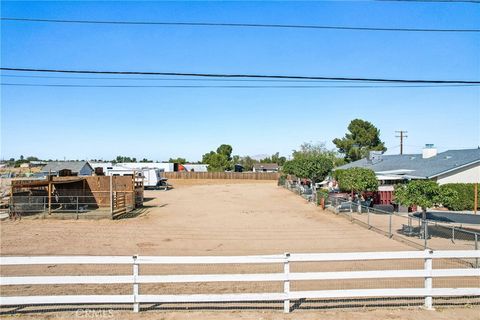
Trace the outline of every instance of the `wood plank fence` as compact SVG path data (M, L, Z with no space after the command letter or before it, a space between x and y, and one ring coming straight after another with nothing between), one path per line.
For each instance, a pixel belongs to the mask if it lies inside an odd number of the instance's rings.
M79 284L132 284L132 294L122 295L104 295L0 296L0 306L64 304L132 304L135 312L139 311L140 304L145 303L227 302L264 301L283 301L285 313L291 312L290 301L298 299L351 298L380 297L384 298L407 297L423 297L425 307L430 310L433 306L432 297L480 296L480 287L451 287L433 288L433 278L472 277L472 283L477 283L480 276L480 268L433 269L432 259L480 259L480 250L456 251L426 251L376 252L293 254L288 253L276 255L250 256L87 256L0 256L0 266L35 265L69 265L76 264L115 265L131 265L133 271L130 275L46 276L1 276L0 286ZM141 294L139 288L140 284L151 283L208 283L210 282L283 282L283 292L257 293L187 294ZM144 265L197 265L223 264L283 264L283 272L271 273L236 274L140 275L139 266ZM407 260L409 259L422 259L424 267L420 269L396 270L313 272L290 272L290 262L313 262L387 260ZM424 278L424 287L412 287L371 289L367 287L362 289L290 291L290 281L336 280L355 279L398 279L401 278Z
M276 180L280 177L280 173L272 172L166 172L161 175L169 179L234 179L257 180Z

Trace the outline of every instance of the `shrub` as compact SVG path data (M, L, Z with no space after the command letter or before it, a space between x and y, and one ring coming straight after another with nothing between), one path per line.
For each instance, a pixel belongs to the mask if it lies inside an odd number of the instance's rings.
M328 190L324 189L318 189L317 192L317 205L320 205L320 201L322 198L326 200L328 198L329 194Z
M446 184L441 186L442 189L447 190L452 190L458 192L458 197L443 202L443 205L450 210L457 211L468 210L470 211L474 209L474 190L475 188L473 183L452 183ZM478 193L478 198L480 202L480 187ZM477 207L480 208L480 206Z
M281 175L278 180L278 186L283 186L285 185L287 176L285 175Z

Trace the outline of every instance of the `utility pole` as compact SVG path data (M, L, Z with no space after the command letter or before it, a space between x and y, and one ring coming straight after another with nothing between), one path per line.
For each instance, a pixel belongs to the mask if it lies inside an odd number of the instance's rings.
M403 155L403 139L409 137L405 134L409 132L408 131L400 130L395 132L400 135L396 135L397 138L400 138L400 155Z

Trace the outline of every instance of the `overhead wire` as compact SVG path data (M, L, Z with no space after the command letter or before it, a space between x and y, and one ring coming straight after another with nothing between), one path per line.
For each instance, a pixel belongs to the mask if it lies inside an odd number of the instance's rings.
M21 18L17 17L2 17L0 20L10 22L53 23L87 24L120 25L146 25L169 26L211 27L257 28L312 29L335 30L360 31L376 31L399 32L446 32L450 33L455 32L465 33L480 32L480 29L462 29L432 28L413 28L367 27L346 26L328 25L314 25L292 24L272 24L250 23L237 23L203 22L147 21L129 21L107 20L84 20L62 19Z
M203 73L162 72L142 71L115 71L85 70L48 69L32 68L21 68L1 67L0 70L7 71L27 72L48 73L60 73L83 74L135 75L149 75L187 77L218 78L241 78L264 79L280 79L303 80L336 80L343 81L372 82L405 83L426 84L480 84L480 81L464 80L436 80L414 79L399 79L377 78L353 77L338 77L316 76L279 75L257 74L237 74Z
M314 88L423 88L460 87L476 87L480 85L92 85L70 84L37 84L15 83L0 83L0 85L5 86L41 87L56 87L89 88L252 88L250 89L259 88L285 88L290 89L299 88L303 89Z

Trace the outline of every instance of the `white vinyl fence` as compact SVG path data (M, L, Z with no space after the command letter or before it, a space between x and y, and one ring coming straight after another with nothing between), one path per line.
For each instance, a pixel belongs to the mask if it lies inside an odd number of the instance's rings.
M458 251L436 251L426 250L420 251L338 253L298 254L289 254L253 256L199 256L195 257L165 256L35 256L28 257L14 256L0 256L0 266L39 265L75 265L79 264L104 265L132 265L131 275L75 276L1 276L0 281L1 286L35 285L91 284L132 284L132 293L127 295L74 295L0 296L0 306L71 304L132 304L135 312L139 312L139 304L146 303L235 302L260 301L284 301L284 312L290 312L290 300L333 298L341 299L379 297L383 298L404 297L415 297L424 299L425 308L432 309L432 297L480 296L480 286L463 288L455 287L434 288L432 279L451 277L474 277L472 283L480 284L480 269L462 264L458 264L463 268L433 269L432 259L480 259L480 250ZM266 293L190 294L140 294L139 285L149 283L207 283L210 282L283 282L283 291ZM143 265L198 265L216 264L222 265L239 264L283 264L283 272L273 273L161 275L141 275L138 268ZM417 278L424 279L424 286L420 288L349 289L343 290L290 291L290 281L365 279L400 279L402 278ZM409 270L340 271L330 272L290 272L290 263L299 262L348 262L376 260L407 260L410 259L422 259L424 268Z

